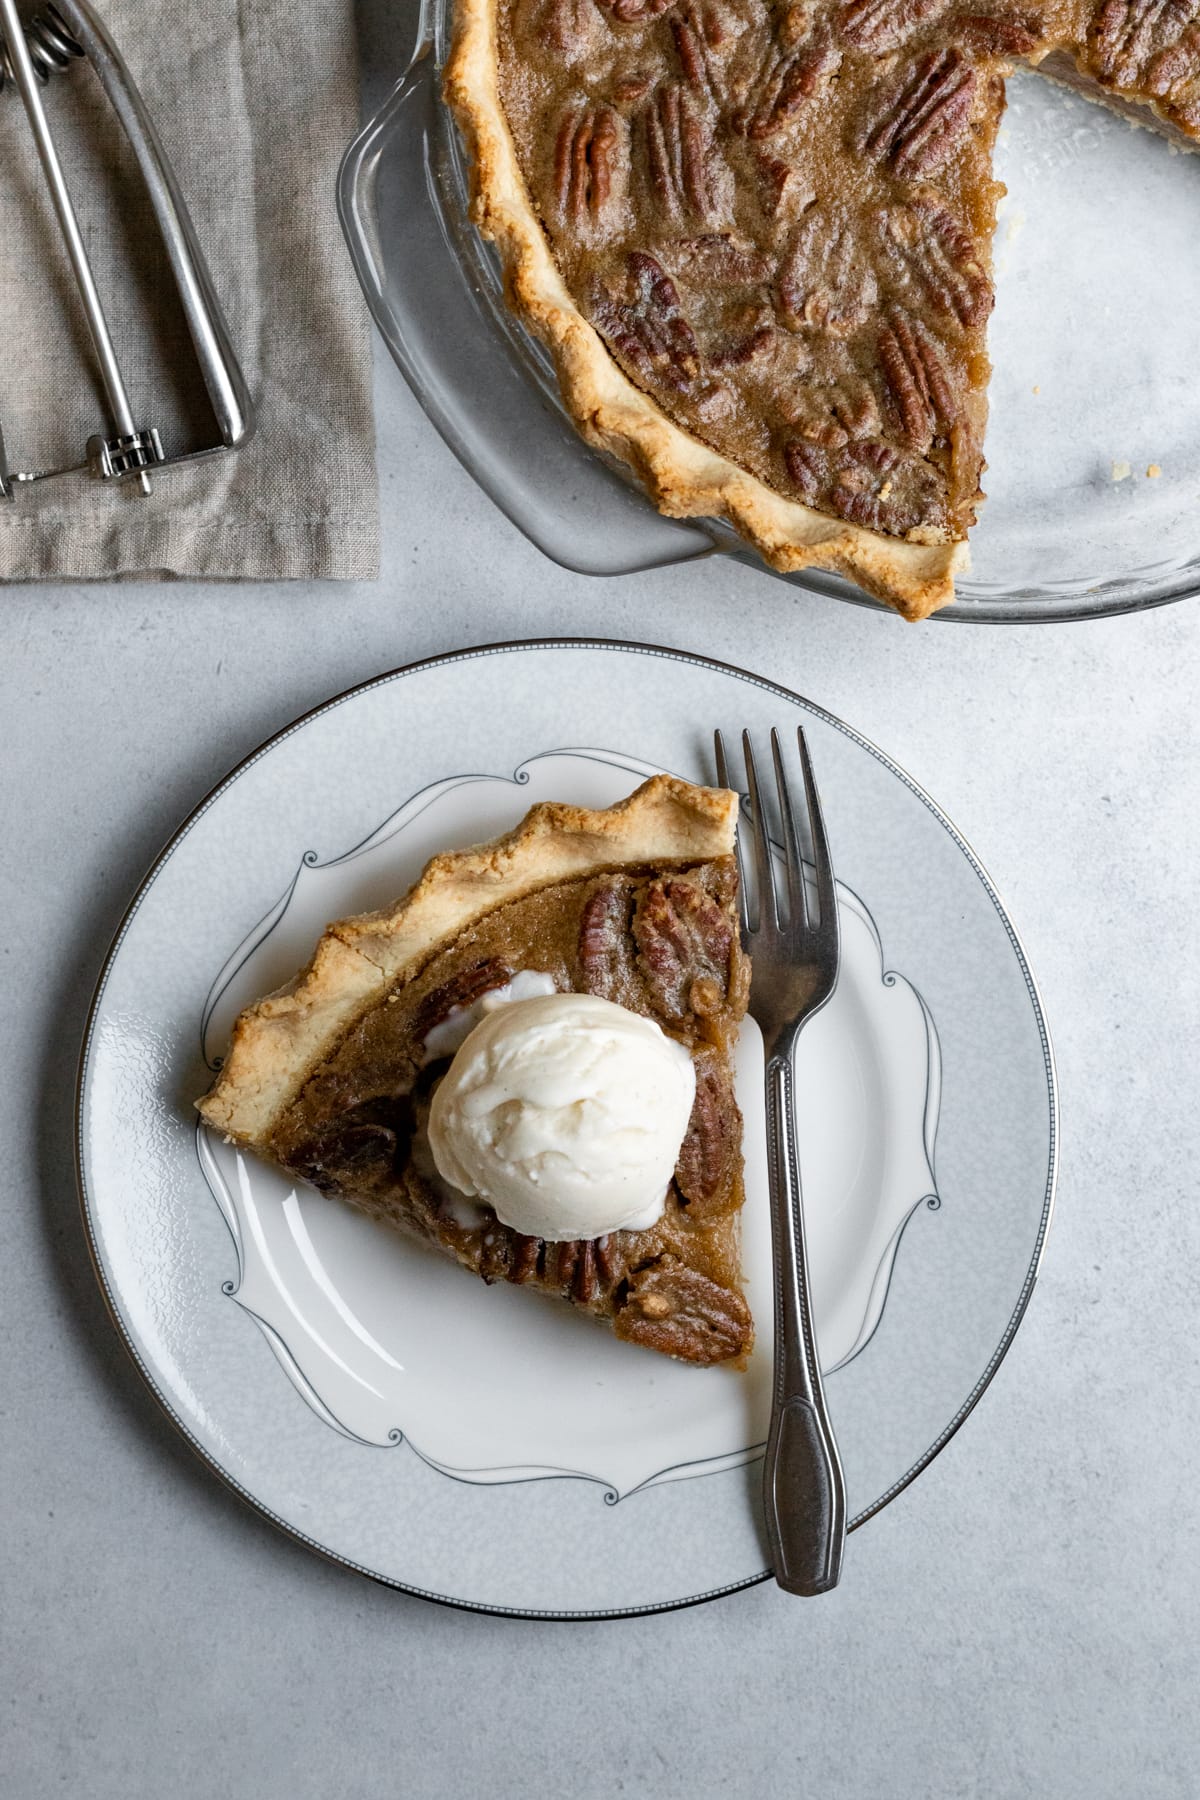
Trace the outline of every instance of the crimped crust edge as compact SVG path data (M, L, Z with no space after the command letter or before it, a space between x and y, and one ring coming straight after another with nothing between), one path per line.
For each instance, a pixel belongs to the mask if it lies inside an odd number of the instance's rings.
M954 598L954 575L969 566L967 543L915 544L833 519L786 497L673 424L653 401L627 378L567 291L521 173L498 86L497 0L455 0L454 37L443 78L443 93L470 150L473 222L500 251L509 303L552 352L565 402L586 440L632 467L661 511L672 517L724 517L774 569L789 573L815 564L843 575L911 620L920 620Z
M286 986L245 1009L235 1021L229 1054L211 1091L196 1103L207 1124L248 1146L263 1146L279 1116L352 1022L389 988L418 971L438 949L487 912L545 887L619 866L696 863L733 853L738 797L725 790L700 787L669 776L655 776L614 807L597 811L554 802L536 804L514 830L486 844L433 857L414 886L391 908L336 921L326 928L308 965Z

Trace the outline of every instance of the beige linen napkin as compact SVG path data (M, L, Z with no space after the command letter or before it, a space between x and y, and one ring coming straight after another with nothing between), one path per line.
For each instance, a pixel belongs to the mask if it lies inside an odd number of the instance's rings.
M258 436L241 452L155 476L153 497L79 474L19 488L13 503L0 502L0 579L101 577L144 573L251 578L370 578L378 572L378 526L368 320L337 226L333 194L337 162L358 121L358 89L353 0L187 0L96 0L148 103L182 187L258 411ZM160 427L168 453L216 441L186 330L125 140L89 67L77 61L47 89L47 104L139 425ZM0 96L0 424L13 470L80 462L88 435L106 427L85 326L18 94L8 87Z

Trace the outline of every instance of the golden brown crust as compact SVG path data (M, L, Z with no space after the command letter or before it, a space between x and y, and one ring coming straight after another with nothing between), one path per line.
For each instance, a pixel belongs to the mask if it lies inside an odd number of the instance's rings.
M326 929L308 966L288 986L241 1012L235 1024L229 1055L212 1091L196 1104L206 1122L241 1143L260 1146L307 1077L347 1028L383 992L420 970L434 951L492 909L556 883L623 866L697 863L733 853L737 797L726 791L695 786L670 776L655 776L614 807L593 811L555 802L535 805L516 829L488 844L433 857L415 886L391 909L334 922Z
M501 253L510 303L549 348L555 360L564 400L587 441L632 466L662 512L675 517L705 516L726 518L772 567L786 573L814 565L839 572L915 621L953 600L953 576L969 564L966 543L918 544L834 519L786 497L679 428L620 369L567 290L522 177L498 87L497 0L456 0L454 42L444 75L444 92L471 152L473 219Z

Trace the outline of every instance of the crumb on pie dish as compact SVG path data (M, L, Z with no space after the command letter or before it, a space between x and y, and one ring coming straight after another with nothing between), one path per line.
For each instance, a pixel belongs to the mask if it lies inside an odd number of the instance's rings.
M724 517L775 569L831 568L915 620L950 602L980 500L989 371L985 331L993 303L991 243L1001 186L992 177L992 153L1011 65L1019 60L1193 149L1200 146L1200 0L1053 0L1030 7L936 0L459 0L443 89L471 154L473 218L501 252L510 305L553 352L565 403L588 442L630 465L665 514Z
M330 924L309 963L289 985L240 1014L223 1070L198 1107L207 1124L295 1177L440 1250L489 1283L504 1281L572 1303L629 1341L697 1365L746 1362L754 1327L741 1282L742 1128L730 1059L748 996L749 966L738 941L735 795L660 776L606 811L540 803L515 830L487 845L437 856L394 908Z

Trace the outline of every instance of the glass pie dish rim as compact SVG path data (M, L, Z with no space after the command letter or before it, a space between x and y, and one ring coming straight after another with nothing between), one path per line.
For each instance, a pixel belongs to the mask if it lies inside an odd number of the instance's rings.
M431 127L421 146L425 192L459 276L472 295L480 324L494 341L496 354L519 368L529 388L575 435L583 457L607 469L653 515L653 504L629 468L584 444L561 398L551 359L504 300L499 258L467 215L467 153L440 94L440 72L448 47L451 0L418 0L411 54L394 86L347 147L337 177L336 204L351 260L375 324L419 405L459 461L517 529L553 562L573 572L616 575L722 555L796 588L890 615L894 609L832 572L813 567L787 575L773 570L721 519L659 520L680 534L677 554L655 554L639 562L614 558L611 568L575 561L541 539L529 512L489 480L482 459L455 426L438 385L415 352L389 284L392 274L380 227L377 192L379 171L419 89L430 108ZM1134 570L1082 588L1072 578L1036 591L972 594L969 570L959 581L957 599L930 616L947 622L1028 624L1077 622L1148 610L1200 595L1200 550L1156 582Z

